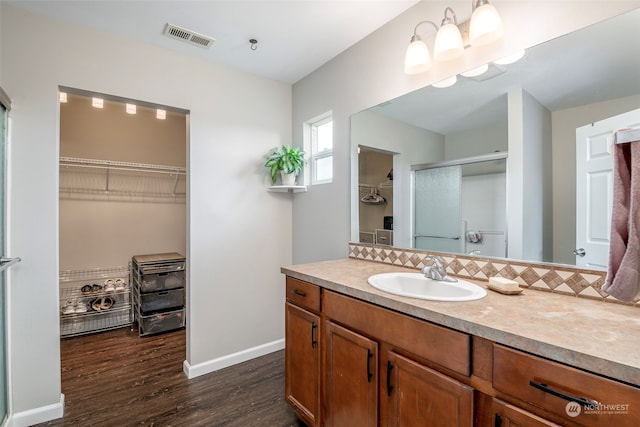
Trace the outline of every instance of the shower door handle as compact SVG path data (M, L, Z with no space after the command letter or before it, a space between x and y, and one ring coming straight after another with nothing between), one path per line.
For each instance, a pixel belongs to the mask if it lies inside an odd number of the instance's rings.
M573 254L577 256L584 257L586 255L586 251L582 248L578 248L573 251Z
M17 257L13 258L0 257L0 272L4 271L5 270L9 267L21 261L21 258Z

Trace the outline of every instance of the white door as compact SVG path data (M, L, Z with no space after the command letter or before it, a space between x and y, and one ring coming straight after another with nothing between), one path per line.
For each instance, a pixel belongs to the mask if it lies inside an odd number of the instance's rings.
M640 128L640 109L638 109L602 120L576 129L576 244L575 249L576 265L589 268L607 269L608 260L612 204L613 198L613 164L612 153L614 132L619 129L626 128Z

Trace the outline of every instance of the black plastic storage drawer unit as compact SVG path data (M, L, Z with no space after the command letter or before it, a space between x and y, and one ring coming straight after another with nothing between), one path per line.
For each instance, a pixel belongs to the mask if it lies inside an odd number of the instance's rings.
M186 260L184 256L178 253L163 253L159 254L137 255L132 257L131 268L132 288L132 308L134 321L138 324L139 335L143 336L167 331L180 328L185 326L184 306L185 300L185 272Z

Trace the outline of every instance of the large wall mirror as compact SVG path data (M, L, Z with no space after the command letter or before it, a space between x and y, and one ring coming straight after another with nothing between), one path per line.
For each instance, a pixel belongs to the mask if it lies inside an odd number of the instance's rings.
M353 115L351 119L352 152L385 154L389 159L376 179L364 156L358 162L360 170L369 170L368 181L364 186L352 185L354 203L352 240L371 241L377 230L387 230L381 243L401 247L573 265L604 269L607 261L590 259L589 254L606 253L610 219L610 172L600 171L598 175L585 175L583 161L610 152L609 135L620 126L640 126L640 43L640 8L528 49L521 61L507 65L490 64L488 72L477 77L460 77L454 86L439 89L429 86ZM393 205L382 207L362 200L370 193L383 194ZM585 190L597 187L601 193L585 196ZM446 228L441 221L455 217L455 222ZM576 249L586 249L586 256L574 253ZM590 244L605 246L605 250L591 248ZM384 188L371 189L385 182ZM426 212L434 208L438 215ZM422 229L425 221L430 228Z

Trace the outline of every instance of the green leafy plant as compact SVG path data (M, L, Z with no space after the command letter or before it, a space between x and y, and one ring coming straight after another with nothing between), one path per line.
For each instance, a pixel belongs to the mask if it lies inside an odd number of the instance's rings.
M283 145L280 147L274 148L268 156L264 166L270 169L270 174L273 185L274 183L275 185L279 171L288 174L294 174L296 177L300 172L304 164L304 153L300 147L294 147Z

